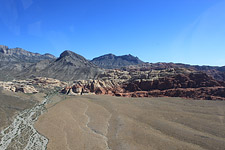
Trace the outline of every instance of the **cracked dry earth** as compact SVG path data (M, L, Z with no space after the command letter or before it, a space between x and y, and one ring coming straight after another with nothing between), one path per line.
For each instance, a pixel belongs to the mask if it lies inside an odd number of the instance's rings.
M154 150L158 149L163 150L225 150L225 122L224 118L225 114L225 101L204 101L188 100L177 98L125 98L105 96L90 95L92 96L68 96L62 101L58 100L54 105L48 106L48 111L40 117L35 124L35 129L50 140L46 148L49 150L119 150Z

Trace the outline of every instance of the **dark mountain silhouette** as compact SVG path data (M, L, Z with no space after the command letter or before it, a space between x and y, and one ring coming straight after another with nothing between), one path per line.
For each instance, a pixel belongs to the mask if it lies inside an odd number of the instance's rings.
M47 53L47 54L42 55L38 53L33 53L25 50L21 48L13 48L11 49L7 47L9 46L0 45L0 58L1 62L22 62L31 63L38 62L42 60L53 59L55 59L55 56L52 55Z
M102 56L92 59L94 60L91 60L91 62L97 65L102 68L109 69L120 68L125 66L141 64L145 62L141 61L138 57L135 57L129 54L129 55L118 56L111 54L107 54Z
M49 77L58 79L66 81L70 80L93 79L97 77L102 71L102 70L95 65L90 62L83 57L71 51L65 50L60 56L60 57L54 60L44 60L34 64L26 68L23 72L18 75L18 77L25 76L38 76Z
M202 66L192 65L177 63L145 63L138 58L131 55L116 56L112 54L105 55L92 59L94 60L89 61L83 57L71 51L65 51L61 54L59 58L47 53L43 55L37 53L33 53L25 50L21 48L13 48L11 49L6 46L0 45L0 80L11 80L15 78L28 78L32 76L39 76L50 77L62 80L92 79L95 79L105 69L100 69L99 67L108 69L119 68L123 70L134 71L140 70L141 71L148 71L153 69L156 70L172 68L184 68L203 72L217 80L221 81L225 81L225 66L221 67L213 66Z
M55 56L54 56L50 54L46 54L42 55L37 53L33 53L25 50L21 48L13 48L11 49L7 47L9 46L0 45L0 80L9 80L14 79L17 74L24 71L24 69L35 63L42 61L49 61L55 59Z

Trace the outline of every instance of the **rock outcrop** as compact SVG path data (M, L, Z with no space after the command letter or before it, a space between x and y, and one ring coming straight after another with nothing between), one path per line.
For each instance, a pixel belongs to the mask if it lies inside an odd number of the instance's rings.
M0 81L0 87L2 87L4 91L5 90L6 90L14 92L31 93L37 93L41 90L49 90L57 88L62 88L68 85L67 84L67 83L56 79L41 77L36 77L36 78L25 80L14 80L10 82L8 82ZM38 90L39 88L40 90Z
M199 72L195 72L197 73L183 74L181 74L175 75L171 77L164 77L153 80L151 79L137 79L124 84L123 86L124 88L125 89L130 92L138 91L142 91L159 90L173 89L182 88L190 88L209 87L222 86L223 84L223 82L217 81L207 75L207 74Z
M11 82L0 82L0 87L2 87L4 91L5 90L15 92L30 93L38 93L38 89L37 91L32 85L18 84Z
M127 97L164 97L162 96L171 97L179 97L197 99L220 100L225 100L224 89L225 91L225 83L221 81L217 81L203 72L197 72L192 70L181 68L170 68L162 70L140 71L128 71L114 70L110 70L99 76L98 80L77 81L71 86L64 88L61 92L65 94L72 95L95 94L107 95Z
M142 71L157 70L161 70L173 68L177 68L175 69L182 68L196 71L200 71L203 72L217 80L221 81L225 81L225 66L221 67L215 66L204 66L192 65L177 63L144 63L136 65L135 65L123 67L122 69L128 71Z
M27 84L34 85L35 85L42 88L47 89L53 89L57 87L63 87L67 86L67 83L56 79L43 77L37 77L35 78L27 81L31 81Z
M94 94L106 94L113 95L113 91L114 93L115 89L121 87L118 85L120 84L116 82L111 80L79 80L81 81L76 81L72 86L68 86L64 88L63 88L61 92L65 94L72 95L77 95Z
M144 91L127 92L123 93L115 93L115 96L126 97L179 97L192 99L201 100L225 100L225 94L224 96L225 91L225 87L204 87L200 88L181 88L164 90L160 90Z

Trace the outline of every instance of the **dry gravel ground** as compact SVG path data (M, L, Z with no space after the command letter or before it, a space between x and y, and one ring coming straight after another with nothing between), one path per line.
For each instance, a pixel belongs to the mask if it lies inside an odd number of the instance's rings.
M48 150L104 150L108 149L117 150L201 150L205 149L212 150L225 150L225 122L224 118L225 114L225 101L208 101L188 100L177 98L123 98L107 96L98 96L92 95L90 96L69 96L61 101L55 97L56 103L48 106L48 112L47 112L39 118L35 125L36 129L42 134L46 136L49 140L47 147Z
M24 110L27 109L32 108L36 103L42 99L43 99L44 94L35 94L37 95L30 94L16 93L5 91L4 92L1 88L0 90L0 131L5 127L12 123L13 118L18 114Z

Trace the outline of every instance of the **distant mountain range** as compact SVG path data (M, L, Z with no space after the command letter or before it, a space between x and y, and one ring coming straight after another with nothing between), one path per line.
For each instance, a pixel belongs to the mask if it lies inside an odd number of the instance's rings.
M207 73L209 75L218 80L225 81L225 66L221 67L205 66L194 66L185 64L165 63L146 63L142 61L137 57L130 55L116 56L112 54L108 54L92 59L94 60L89 61L83 57L71 51L65 51L57 58L50 54L46 54L42 55L37 53L33 53L25 50L21 48L13 48L11 49L6 46L0 45L0 80L10 80L16 78L22 79L37 76L50 77L66 81L70 80L90 79L94 79L106 69L111 69L134 70L144 70L172 68L186 68Z
M67 80L89 79L93 79L103 71L101 69L83 57L71 51L65 51L61 54L59 58L57 58L50 54L46 54L42 55L37 53L33 53L20 48L16 48L10 49L6 46L0 45L0 80L10 80L15 78L22 79L29 78L33 76L38 76L49 77L69 81Z
M22 72L31 65L37 63L41 61L46 61L56 59L56 57L50 54L46 54L42 55L37 53L33 53L25 50L21 48L13 48L11 49L6 46L2 45L0 45L0 80L10 80L15 78L18 74ZM28 77L26 76L22 77L24 78Z
M8 62L20 62L33 63L38 62L42 60L53 59L57 58L56 57L52 55L47 53L43 55L42 55L38 53L33 53L25 50L21 48L13 48L11 49L7 47L9 46L0 45L0 61L3 62L3 61Z
M59 79L65 81L71 80L69 81L76 80L93 79L97 77L102 71L102 69L101 69L87 60L83 57L71 51L66 50L62 53L59 58L50 60L44 60L37 63L35 63L24 69L24 71L19 74L18 73L18 77L23 76L38 76L49 77Z

